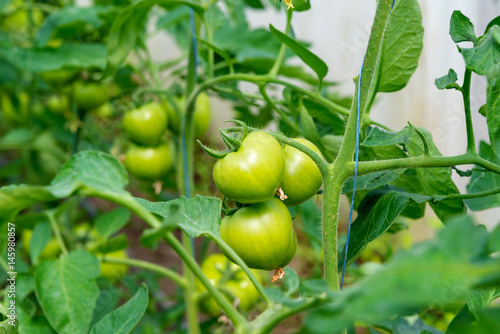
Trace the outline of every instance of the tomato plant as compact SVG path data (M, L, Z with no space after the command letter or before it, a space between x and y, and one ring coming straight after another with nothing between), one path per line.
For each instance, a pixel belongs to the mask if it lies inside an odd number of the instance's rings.
M119 1L97 0L84 8L70 1L8 0L0 4L0 272L1 279L0 328L9 333L263 333L296 331L302 333L500 333L500 311L496 301L500 295L500 230L496 216L474 216L474 212L500 208L499 40L500 26L494 10L484 10L472 20L459 10L446 14L434 12L432 5L422 12L418 0L378 0L368 37L333 45L311 46L299 22L321 22L313 10L323 9L333 23L341 16L351 18L353 27L366 26L348 12L326 12L333 2L310 0ZM413 93L417 86L423 103L457 133L463 130L462 153L447 155L440 151L447 139L437 127L426 129L421 107L393 105L388 94L405 89ZM426 26L425 31L454 43L464 61L448 70L433 60L454 58L427 45L426 59L420 59L424 44L424 25L440 20L450 22L446 32ZM412 124L396 129L378 120L404 115L402 110L417 116ZM279 25L255 25L255 14L270 20L267 9L284 18ZM430 88L412 78L420 63L421 71L438 78ZM459 96L448 108L436 107L440 96ZM311 50L327 51L328 58L322 59ZM168 47L156 37L170 35ZM457 118L464 126L455 128Z

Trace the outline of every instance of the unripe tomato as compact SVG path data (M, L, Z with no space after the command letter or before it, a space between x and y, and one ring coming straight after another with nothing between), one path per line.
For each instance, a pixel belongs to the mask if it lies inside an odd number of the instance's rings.
M55 238L51 238L48 242L43 250L40 255L40 259L51 259L55 258L60 254L61 250L59 244ZM30 244L33 234L33 230L29 229L23 229L21 234L23 242L23 248L28 255L30 252Z
M222 220L220 228L221 237L245 262L249 267L257 269L272 270L276 269L287 261L293 245L293 228L290 214L286 206L277 198L274 197L264 202L256 203L240 209L230 216L225 216Z
M106 102L109 98L109 91L107 86L101 83L83 82L80 81L75 83L73 90L74 98L76 105L80 108L84 110L89 110L94 109L100 106Z
M320 189L322 182L322 178L321 173L318 167L310 157L304 153L286 144L284 148L285 162L285 172L281 183L281 187L283 191L288 198L284 201L285 205L292 206L297 205L312 197ZM307 140L302 138L295 138L293 140L305 145L311 149L323 158L323 156L319 150L314 144Z
M145 145L154 145L158 143L167 126L167 116L165 112L159 104L154 102L151 102L139 108L131 110L125 114L122 125L125 132L132 140Z
M165 142L156 147L144 147L132 145L127 151L124 164L128 171L133 175L138 178L154 180L157 180L166 175L168 171L172 168L173 161L171 152L168 145Z
M55 70L51 71L41 72L41 76L45 82L52 85L57 86L63 85L69 81L75 76L76 72L71 70Z
M109 263L105 262L100 263L101 276L111 281L116 282L122 280L128 271L128 266L124 264ZM103 255L106 257L111 257L123 259L127 259L128 255L124 249L112 252ZM95 255L101 256L101 254L97 254Z
M244 203L255 203L264 201L273 197L277 190L283 177L285 169L285 160L283 150L279 142L266 132L260 131L256 131L248 134L237 151L231 153L216 162L213 169L213 179L218 189L226 196L237 202Z
M62 114L67 110L70 108L69 98L65 95L61 95L55 94L56 95L52 95L47 99L46 104L48 109L52 112L56 114Z
M211 113L209 97L206 93L202 92L198 96L195 102L195 107L193 115L194 129L194 134L195 138L200 138L207 130L210 124ZM169 127L174 134L179 134L180 130L180 119L179 115L169 103L165 102L161 105L167 113L169 122ZM174 99L178 107L181 112L185 109L185 97L179 97Z
M240 309L246 312L250 310L259 301L260 297L259 293L240 267L232 263L223 254L212 254L203 261L201 268L204 273L210 281L215 287L223 289L230 293L232 298L238 298ZM221 310L213 297L209 296L201 300L201 308L204 312L213 316L217 316L221 314ZM200 293L206 292L206 288L197 279L196 284L196 290ZM260 271L255 270L251 270L261 284L264 278Z
M292 228L292 243L288 252L285 258L281 264L278 266L281 268L283 268L287 266L291 261L295 255L297 248L297 237L295 232Z

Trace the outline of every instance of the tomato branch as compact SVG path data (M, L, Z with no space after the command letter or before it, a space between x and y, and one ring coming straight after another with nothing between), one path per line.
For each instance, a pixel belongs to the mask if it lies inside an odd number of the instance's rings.
M468 69L465 69L464 80L461 91L463 97L465 117L466 122L467 140L467 153L476 153L475 140L474 132L471 113L470 93L471 81L471 76L472 72Z
M152 271L161 275L171 280L184 290L187 286L186 279L172 270L168 268L146 261L127 258L123 258L109 257L104 255L101 260L107 263L122 264L140 268Z
M500 166L484 159L474 154L466 153L461 155L448 157L425 156L397 159L374 161L365 161L359 162L358 174L362 175L384 170L404 168L442 167L450 167L460 165L474 164L494 173L500 174ZM352 171L354 170L354 162L350 162L344 167Z

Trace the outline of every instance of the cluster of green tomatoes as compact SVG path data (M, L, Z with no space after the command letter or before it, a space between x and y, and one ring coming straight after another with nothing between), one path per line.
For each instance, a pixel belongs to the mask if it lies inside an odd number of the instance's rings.
M175 105L165 102L161 103L151 102L126 112L123 118L122 127L127 136L130 141L124 160L124 165L131 174L137 178L147 180L158 180L165 176L173 167L174 155L174 145L166 141L164 135L168 127L175 135L179 135L180 125L180 114L184 108L185 101L184 97L174 98ZM201 137L206 131L210 123L210 105L208 96L204 93L199 95L195 103L195 108L193 117L194 137Z
M293 228L292 219L287 206L297 205L312 197L320 189L322 182L320 170L311 158L304 153L289 145L282 146L271 134L259 130L248 133L244 129L241 141L221 130L222 138L233 150L220 155L213 169L213 179L218 189L229 199L233 200L237 205L238 209L227 215L222 220L220 230L222 239L241 257L250 268L272 270L283 268L290 263L296 251L297 239ZM317 147L306 139L298 138L294 140L305 145L322 157L321 153ZM214 152L205 147L205 151L213 156ZM276 194L281 186L280 197Z

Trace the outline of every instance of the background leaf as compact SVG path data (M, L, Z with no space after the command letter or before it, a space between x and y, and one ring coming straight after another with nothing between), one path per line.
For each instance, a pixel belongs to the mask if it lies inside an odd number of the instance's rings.
M205 236L219 238L220 215L221 201L219 198L196 195L195 197L189 199L183 196L177 199L166 202L151 202L141 199L137 199L140 204L144 206L148 210L166 219L171 214L170 207L177 206L179 211L179 219L177 222L178 227L182 229L189 237L194 238L201 236Z
M98 216L95 221L95 227L97 231L104 239L108 239L112 234L118 231L127 224L130 219L130 213L127 209L123 208L119 208Z
M286 35L270 25L270 29L274 36L280 41L286 45L313 70L317 74L319 79L322 80L326 75L328 71L328 67L324 61L317 56L311 52L305 47L292 38Z
M51 230L50 225L47 221L43 221L38 223L33 230L33 236L30 240L30 258L32 263L37 263L39 257L49 241L51 236Z
M358 215L351 226L351 233L349 241L349 247L347 255L347 263L349 264L356 260L368 243L374 240L379 236L386 232L399 215L405 208L407 204L410 200L418 203L422 203L432 199L427 196L406 193L402 189L392 186L385 186L385 187L371 191L362 200L358 208ZM339 255L338 270L342 269L345 256L345 245Z
M489 135L491 144L496 155L500 157L500 78L489 78L487 84L487 92L486 115Z
M383 43L383 51L380 66L380 75L378 87L378 92L391 92L399 90L405 87L418 66L418 62L423 46L423 36L424 30L422 26L422 17L419 5L417 0L411 0L403 1L397 0L389 17Z
M398 132L388 132L381 129L377 127L372 128L365 139L361 145L369 147L378 146L402 145L404 148L408 145L412 137L415 132L415 129L413 125L410 124Z
M39 202L54 199L54 197L44 187L38 186L16 185L11 185L0 188L0 222L4 222L11 221L14 216L18 214L18 212L30 206Z
M47 319L52 327L59 333L86 333L88 329L99 292L95 279L99 274L99 263L96 257L86 251L74 251L64 256L57 260L43 261L38 265L35 274L35 290L37 298Z
M90 150L80 152L71 157L64 165L48 187L47 188L53 195L61 198L68 196L79 190L92 189L105 193L112 193L130 196L124 189L128 182L128 175L122 164L115 158L108 154L103 152Z
M476 39L475 33L474 26L470 20L470 19L465 16L461 11L455 10L452 14L450 21L450 28L449 33L453 41L456 43L468 41L475 43Z
M475 47L469 48L459 49L465 61L467 68L480 75L483 75L493 79L500 77L500 42L494 37L496 34L500 34L500 26L495 25L484 35L480 38Z
M467 193L474 193L486 191L498 188L500 188L500 175L487 171L473 170L473 173L467 186ZM474 199L467 199L465 202L470 209L474 211L478 211L500 206L500 194ZM479 155L483 158L498 164L500 163L500 159L493 151L490 145L482 141L479 146Z
M64 43L58 48L38 48L31 49L14 47L1 50L3 57L20 69L31 72L37 73L47 71L58 70L63 68L80 69L104 69L106 65L106 46L101 44L76 44Z
M460 193L455 183L451 180L452 172L451 168L446 167L442 168L419 168L415 170L422 186L423 194L428 195L441 195L458 194ZM465 205L463 200L447 200L436 203L429 203L431 207L441 221L445 221L448 218L454 215L465 213ZM408 151L411 157L416 157L423 154L423 145L419 136L415 134L412 140L408 146ZM441 154L433 142L431 134L425 129L418 127L427 139L429 146L430 153L434 156L443 156Z
M90 332L90 334L110 333L119 334L125 334L130 333L142 317L148 305L149 300L147 287L143 282L133 297L127 302L104 317L94 326Z
M448 74L442 77L436 79L435 82L436 87L441 90L446 89L460 89L460 86L455 82L459 79L456 73L453 69L449 69L449 70Z

